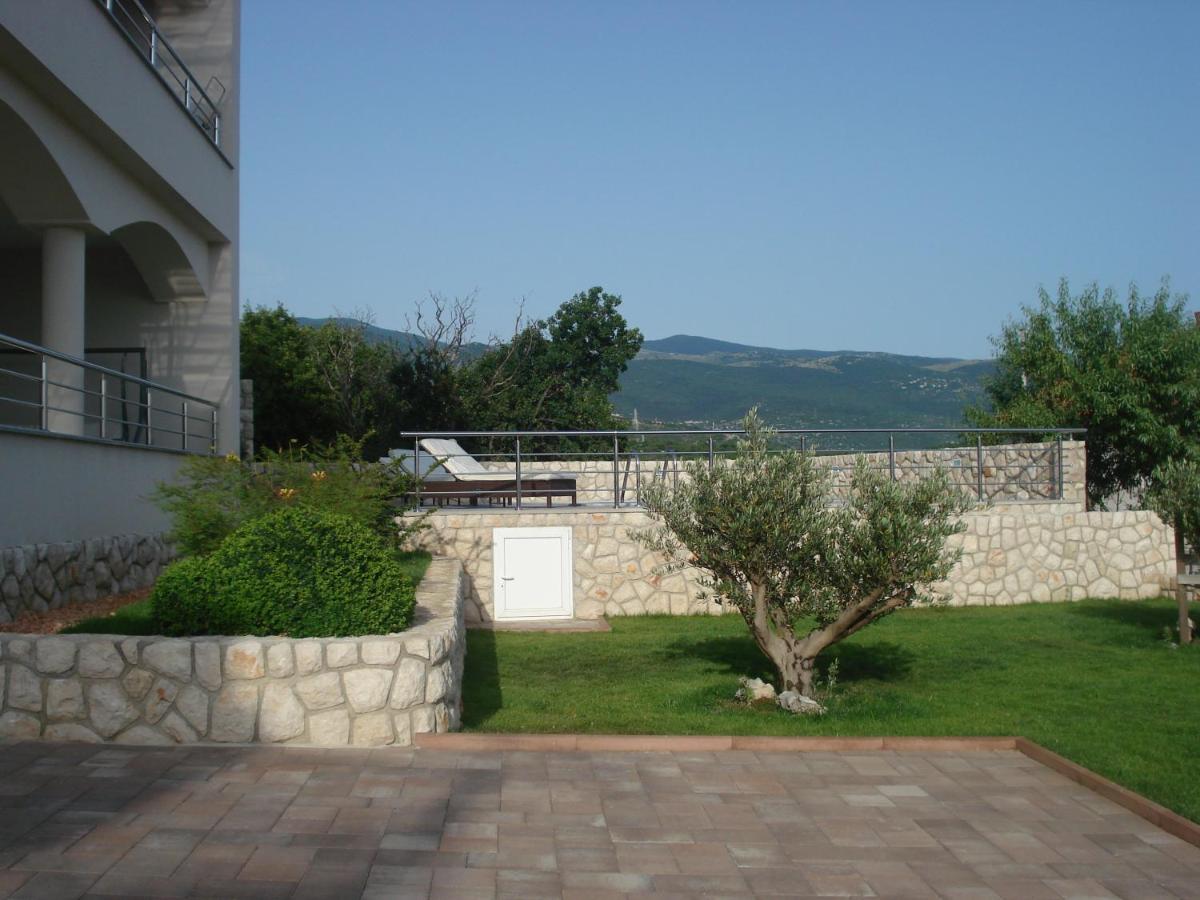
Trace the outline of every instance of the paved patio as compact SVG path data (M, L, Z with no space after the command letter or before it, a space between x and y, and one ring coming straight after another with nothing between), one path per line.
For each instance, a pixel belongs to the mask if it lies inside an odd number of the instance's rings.
M0 897L135 896L172 897L394 897L845 896L1030 900L1065 898L1200 898L1200 851L1017 752L574 752L455 752L442 749L320 750L272 748L163 749L21 743L0 750Z

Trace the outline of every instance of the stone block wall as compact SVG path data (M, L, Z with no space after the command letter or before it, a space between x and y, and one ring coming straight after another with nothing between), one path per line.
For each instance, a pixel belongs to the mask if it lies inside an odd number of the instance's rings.
M1057 445L1053 443L986 445L982 453L983 498L992 502L1058 501ZM937 468L946 470L953 482L960 485L974 497L978 492L979 455L976 446L928 450L897 450L895 454L896 479L902 481L916 480ZM603 459L541 460L522 460L522 471L532 473L553 471L573 474L576 478L579 503L613 503L614 479L611 458ZM1063 441L1063 501L1081 510L1086 500L1086 449L1083 441ZM887 452L820 455L821 463L833 469L835 488L846 488L857 456L864 456L873 467L887 469L891 463ZM619 473L620 488L624 501L633 502L637 497L639 480L637 469L626 469L627 459L622 457ZM642 459L639 464L641 483L647 483L666 472L673 473L672 463L657 459ZM488 469L512 471L513 461L486 460L483 464Z
M408 745L414 733L451 731L459 726L465 641L462 568L455 560L434 560L417 590L417 615L410 630L393 635L299 640L270 637L223 637L175 639L160 637L0 635L0 738L64 740L168 745L182 743L278 743L324 746Z
M967 531L951 538L950 546L961 548L963 556L948 580L932 587L953 605L1005 605L1028 602L1070 601L1088 597L1142 599L1163 595L1173 588L1176 567L1173 530L1150 511L1046 513L1048 512L988 512L966 516Z
M536 510L439 510L426 519L428 527L409 539L412 543L437 555L461 560L466 576L466 617L468 622L489 622L494 618L492 528L571 526L574 552L574 611L577 618L597 618L608 615L723 613L719 603L699 599L698 571L690 570L666 574L659 571L664 558L645 549L630 536L628 531L652 524L644 509L628 508L610 510L557 508L550 510Z
M253 381L249 379L241 379L239 383L240 401L239 424L239 450L241 458L245 460L250 460L254 458L255 447L254 434L254 408Z
M127 592L153 585L161 570L176 556L173 547L161 536L128 534L71 542L32 544L0 549L0 623L9 623L25 611L40 612L91 601L107 595Z
M1151 512L1077 512L1058 504L1012 504L965 515L966 532L952 539L964 554L948 580L932 588L954 605L1001 605L1095 597L1144 598L1166 593L1172 586L1175 567L1173 532ZM493 571L492 528L501 527L571 526L574 549L574 607L577 618L654 613L689 614L726 612L718 603L700 598L699 573L692 568L669 574L661 573L662 558L641 546L629 532L652 525L650 517L639 509L442 510L427 518L428 528L411 540L434 553L461 560L468 580L466 615L469 622L493 619Z

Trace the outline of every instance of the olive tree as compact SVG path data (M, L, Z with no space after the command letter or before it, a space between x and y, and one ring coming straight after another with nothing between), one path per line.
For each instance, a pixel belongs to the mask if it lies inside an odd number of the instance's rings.
M822 651L893 612L925 598L921 587L946 578L959 555L947 547L947 539L963 529L959 516L974 503L940 473L913 482L894 482L859 458L845 493L835 496L831 471L809 452L769 449L773 434L751 410L734 456L725 464L690 463L677 483L655 482L643 494L646 506L660 524L636 533L640 541L666 556L668 569L691 565L701 571L705 591L740 612L758 646L777 669L783 689L812 696L815 660Z
M1149 507L1174 528L1176 554L1179 574L1183 573L1185 550L1190 547L1194 551L1200 548L1200 461L1191 458L1170 460L1154 471L1147 497ZM1180 584L1176 590L1178 609L1178 627L1181 644L1190 644L1193 638L1186 587Z

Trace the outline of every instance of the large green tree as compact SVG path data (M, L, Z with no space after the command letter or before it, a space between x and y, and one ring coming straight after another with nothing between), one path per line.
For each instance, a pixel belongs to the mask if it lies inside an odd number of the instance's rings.
M392 346L370 340L367 321L361 317L331 319L315 329L300 324L284 307L247 308L243 313L240 333L241 376L254 382L254 428L256 445L275 451L292 443L330 443L340 434L358 440L367 439L368 454L386 443L392 405L388 376L396 351Z
M510 341L493 346L467 366L462 381L465 415L478 430L567 430L612 429L614 415L609 396L619 388L619 377L640 349L643 339L639 329L630 327L618 308L622 299L596 286L565 301L548 320L533 322L518 330Z
M642 491L646 507L662 523L637 535L650 547L664 554L674 567L692 565L704 573L704 584L716 598L740 612L759 648L777 669L782 688L812 696L816 659L821 652L893 612L921 600L923 587L944 579L959 556L945 545L950 536L962 530L959 515L975 503L939 472L916 482L894 482L860 458L846 496L835 499L830 468L819 463L813 454L791 449L771 451L772 433L751 410L744 423L745 433L730 464L710 467L703 461L689 463L679 482L657 481Z
M1172 295L1166 282L1151 296L1143 297L1134 285L1123 302L1111 288L1101 292L1095 284L1074 296L1065 279L1060 282L1056 297L1041 289L1037 306L1024 308L1020 319L1007 323L995 342L997 371L986 387L991 407L967 410L970 424L988 427L1082 426L1088 428L1087 490L1092 505L1101 505L1118 491L1139 493L1152 482L1154 469L1167 461L1191 455L1200 429L1200 332L1186 308L1186 295Z
M321 382L314 364L313 330L303 326L282 306L273 307L247 307L242 314L240 333L240 358L241 378L253 380L254 400L254 436L256 445L273 449L285 447L294 439L305 443L332 438L334 429L329 410L328 394Z
M596 287L566 300L550 318L519 326L511 339L467 352L474 310L472 298L448 300L432 294L430 306L417 306L415 321L409 322L413 340L403 348L377 339L365 314L328 320L316 329L303 327L283 307L247 309L242 322L242 375L255 381L256 440L265 447L285 447L290 441L327 443L340 434L365 442L367 455L396 445L399 432L417 430L583 430L612 428L614 415L609 396L618 389L620 376L642 345L642 334L619 313L621 298Z

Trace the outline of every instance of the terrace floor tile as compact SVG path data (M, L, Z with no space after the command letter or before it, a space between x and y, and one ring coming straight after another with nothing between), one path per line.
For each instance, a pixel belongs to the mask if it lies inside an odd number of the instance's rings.
M584 751L563 746L541 751L533 741L483 749L314 750L276 747L147 749L43 744L8 744L0 769L0 897L58 898L126 896L256 898L422 897L823 896L963 900L1193 900L1200 897L1200 850L1018 751L909 748L895 750L771 749L626 749L631 742L611 740Z

